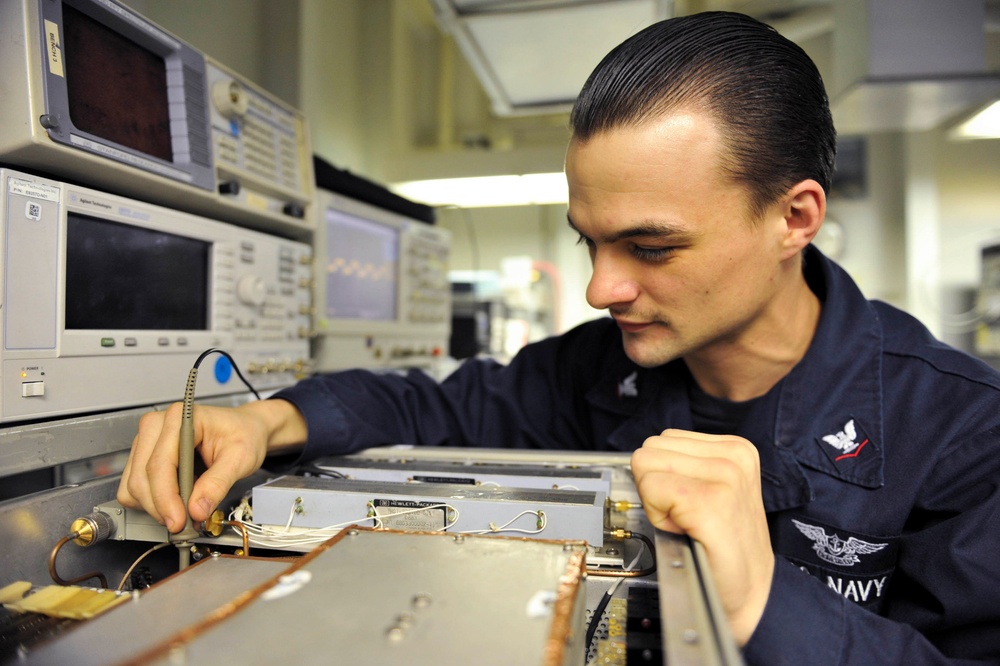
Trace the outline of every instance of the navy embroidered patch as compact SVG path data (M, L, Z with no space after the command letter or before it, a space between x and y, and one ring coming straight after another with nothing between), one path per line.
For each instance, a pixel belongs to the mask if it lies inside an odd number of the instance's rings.
M638 371L634 371L619 382L617 386L618 398L620 399L626 397L634 398L638 397L638 387L637 385Z
M853 417L844 425L842 430L821 437L816 440L820 447L831 461L836 465L845 461L858 459L869 445L871 440Z
M786 515L771 523L775 550L804 571L819 579L831 589L848 599L873 610L879 606L886 597L889 582L896 563L898 538L868 535L829 525L806 516L790 517Z

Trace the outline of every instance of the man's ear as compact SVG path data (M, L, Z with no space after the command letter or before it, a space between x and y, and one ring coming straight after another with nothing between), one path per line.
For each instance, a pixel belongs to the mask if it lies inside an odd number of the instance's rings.
M800 182L790 188L784 199L783 215L785 224L783 240L783 246L789 257L803 250L814 239L822 224L826 210L826 196L822 187L816 180L808 179Z

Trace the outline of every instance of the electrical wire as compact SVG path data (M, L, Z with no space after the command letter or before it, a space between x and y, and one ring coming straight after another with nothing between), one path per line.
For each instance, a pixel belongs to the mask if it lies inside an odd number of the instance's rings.
M591 649L595 635L605 611L611 599L619 586L626 577L622 576L615 580L601 599L594 611L587 630L584 644L588 655ZM636 536L642 540L649 552L655 556L652 543L646 536L638 533L630 533L629 537ZM626 571L631 571L638 562L644 549L640 549L632 560L627 566L622 568Z
M243 546L242 548L244 557L249 557L250 553L249 542L249 534L244 523L233 521L229 521L225 524L232 526L235 530L241 534Z
M48 567L51 578L58 584L64 586L73 585L96 577L100 582L102 588L107 589L108 585L107 580L104 574L96 571L81 575L68 580L64 579L57 573L56 564L56 559L63 546L70 541L79 537L80 532L74 532L61 538L54 547L50 554L48 562Z
M173 544L168 541L156 544L138 557L124 574L117 588L117 591L122 591L124 586L132 572L142 560L155 551Z
M617 570L594 568L587 568L587 574L591 576L624 578L641 577L649 575L656 572L656 568L655 547L652 541L646 536L637 532L630 532L626 531L624 535L628 538L641 540L652 557L652 561L649 567L642 569L635 570L627 569Z
M295 528L293 525L296 509L302 501L293 502L289 522L279 528L255 523L244 520L248 513L252 513L246 498L230 512L228 524L235 528L239 526L246 531L248 541L258 546L277 548L303 547L316 545L325 541L339 533L345 527L361 524L369 520L374 521L375 529L385 529L384 519L435 509L444 508L452 519L436 531L446 530L458 523L459 513L458 508L445 503L396 511L380 515L374 505L368 503L368 513L365 517L346 521L319 528Z
M596 633L608 605L613 595L613 591L622 579L618 579L609 591L603 595L594 611L587 629L584 645L588 656L592 647Z
M334 536L345 527L359 524L372 519L375 529L386 529L385 520L436 509L445 509L447 518L443 526L432 531L447 531L459 523L460 513L456 506L445 503L423 506L380 514L379 509L369 502L367 515L363 518L349 520L319 528L294 528L294 518L301 505L301 498L296 498L291 507L288 520L283 526L277 527L250 522L247 518L253 514L246 497L229 513L227 525L244 530L244 539L255 545L274 548L287 547L303 547L319 544ZM501 525L490 521L488 529L465 531L461 534L494 534L502 533L540 534L547 526L547 517L544 511L525 510ZM510 527L514 522L526 515L536 516L536 529Z
M490 534L504 532L510 532L528 534L538 534L544 530L547 525L547 518L545 512L540 510L536 511L526 510L518 514L502 525L497 526L495 522L489 522L489 528L485 530L476 530L462 532L465 534ZM525 515L532 515L536 516L536 529L532 530L521 528L514 528L508 527L518 519Z
M330 478L344 479L349 478L342 473L332 468L328 468L321 465L310 464L306 464L295 468L294 474L305 476L314 476Z
M296 512L300 512L302 504L302 499L297 497L293 502L292 507L285 525L284 530L287 533L289 530L294 519Z
M220 354L229 360L235 373L238 377L254 396L257 400L261 400L261 397L257 390L252 386L242 373L238 365L229 353L219 348L209 348L200 354L193 365L193 369L198 369L200 365L210 354L215 353Z

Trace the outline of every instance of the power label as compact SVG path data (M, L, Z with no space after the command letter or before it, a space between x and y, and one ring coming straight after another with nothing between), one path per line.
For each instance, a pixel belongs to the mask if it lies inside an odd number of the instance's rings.
M439 503L403 500L373 499L372 504L374 510L373 523L375 527L382 527L404 531L434 531L443 530L447 525L447 508Z

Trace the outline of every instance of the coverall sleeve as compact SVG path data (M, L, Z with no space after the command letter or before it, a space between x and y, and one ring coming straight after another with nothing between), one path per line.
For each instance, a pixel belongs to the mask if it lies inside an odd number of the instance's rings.
M506 366L487 359L469 359L441 383L421 371L379 374L360 369L314 376L274 395L295 405L307 421L308 437L302 461L322 456L345 454L375 446L398 444L505 448L594 449L582 393L601 372L597 353L588 359L584 349L598 349L606 328L583 326L571 332L528 345Z

